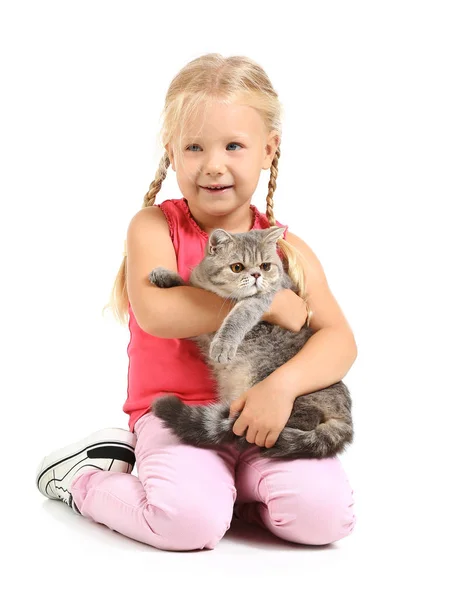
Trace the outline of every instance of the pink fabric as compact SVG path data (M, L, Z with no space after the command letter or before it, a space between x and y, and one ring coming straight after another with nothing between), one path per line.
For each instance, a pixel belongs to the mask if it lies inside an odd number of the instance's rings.
M323 545L339 540L350 534L355 524L353 493L339 459L298 459L287 461L278 461L262 458L258 447L254 446L241 453L232 445L222 446L219 450L201 449L181 444L176 436L163 427L160 419L148 412L134 424L137 441L135 452L138 477L131 474L97 470L84 472L74 480L71 490L74 500L82 515L136 540L164 550L213 549L230 527L234 502L240 505L242 518L266 528L280 538L301 544Z
M185 339L168 339L158 338L147 333L140 328L129 305L129 318L130 340L127 351L129 359L127 396L123 409L129 416L129 427L132 432L138 418L149 411L153 400L166 393L175 393L185 404L208 404L216 399L215 382L195 343ZM208 236L192 218L186 198L175 200L166 200L159 205L169 224L170 234L175 250L179 274L185 281L189 280L190 271L203 259ZM267 217L251 204L254 215L252 229L264 229L270 227Z

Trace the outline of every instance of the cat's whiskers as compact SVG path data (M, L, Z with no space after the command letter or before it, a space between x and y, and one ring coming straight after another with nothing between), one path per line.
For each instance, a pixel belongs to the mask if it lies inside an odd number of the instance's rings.
M245 277L238 282L238 288L243 288L248 289L246 288L256 287L257 290L262 292L268 289L272 284L264 277L260 278L260 283L256 284L252 281L250 277Z

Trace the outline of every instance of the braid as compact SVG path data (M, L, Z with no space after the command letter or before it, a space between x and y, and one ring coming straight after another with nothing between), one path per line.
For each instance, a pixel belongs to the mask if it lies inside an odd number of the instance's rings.
M309 326L312 314L312 312L309 308L307 299L307 295L304 272L303 268L298 259L298 252L296 248L290 244L284 239L278 239L278 245L284 257L284 265L296 288L299 296L304 299L307 310L307 326ZM274 205L273 196L276 189L276 181L278 174L278 164L281 153L279 145L272 161L270 172L270 177L268 187L268 193L266 199L266 214L268 222L272 226L276 226L276 219L274 213Z
M276 226L276 220L274 215L273 202L273 196L276 189L276 179L278 175L278 164L279 158L281 154L279 145L273 159L270 170L270 176L268 188L269 189L266 200L266 215L269 222L271 226Z
M167 175L167 170L170 164L169 156L167 152L165 152L161 160L157 171L155 175L155 179L150 184L148 192L144 195L143 208L155 205L156 194L157 195L161 188L162 183L165 179Z
M167 152L165 152L162 157L154 179L150 184L148 192L145 194L142 208L149 207L154 205L156 197L161 188L162 183L165 179L167 175L167 170L170 164L169 156ZM124 242L124 247L123 256L125 261L127 255L127 251L126 240ZM123 266L123 272L126 264L126 260Z

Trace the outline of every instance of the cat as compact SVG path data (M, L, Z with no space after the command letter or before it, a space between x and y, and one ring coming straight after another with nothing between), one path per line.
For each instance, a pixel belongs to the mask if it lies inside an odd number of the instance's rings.
M299 352L314 332L305 324L297 333L260 320L264 313L268 310L277 291L286 288L297 291L278 254L276 244L286 228L274 226L267 229L231 234L222 229L213 230L208 239L204 259L191 271L189 285L211 291L226 299L237 301L217 332L188 338L196 342L217 383L218 401L212 404L195 406L187 405L174 395L166 395L156 399L151 406L151 411L163 421L163 425L173 431L182 442L199 447L214 448L224 443L234 442L241 451L253 445L242 436L236 436L231 429L239 414L229 416L229 404ZM351 398L347 386L341 381L324 389L300 396L295 399L290 417L273 447L260 447L261 455L272 458L323 458L335 456L352 443L354 434L351 412ZM161 288L187 285L179 274L158 266L149 275L149 282Z

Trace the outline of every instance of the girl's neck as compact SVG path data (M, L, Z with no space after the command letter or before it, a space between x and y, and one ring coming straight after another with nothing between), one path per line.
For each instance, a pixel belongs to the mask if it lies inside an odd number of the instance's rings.
M192 218L203 231L209 234L215 229L220 228L224 229L230 233L237 233L248 232L253 227L255 216L254 212L249 203L237 208L230 213L221 216L211 215L204 213L198 209L192 209L185 198L184 199L187 203Z

